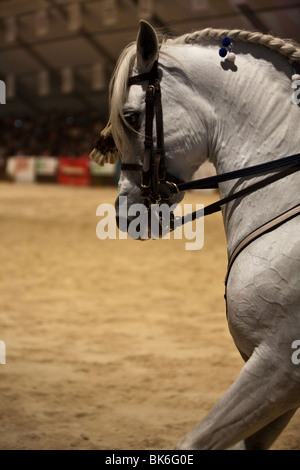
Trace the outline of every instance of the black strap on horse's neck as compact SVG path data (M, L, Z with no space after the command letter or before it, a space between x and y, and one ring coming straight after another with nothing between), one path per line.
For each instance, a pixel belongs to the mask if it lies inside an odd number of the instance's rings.
M281 170L259 181L254 183L239 191L235 192L204 208L204 211L196 211L192 213L187 217L183 217L176 220L175 228L188 221L194 220L199 217L209 215L217 212L221 210L222 206L239 198L244 197L250 194L292 174L300 170L300 154L297 154L270 162L223 174L212 177L202 179L187 183L177 184L179 191L183 191L187 189L210 189L217 188L219 183L242 177L242 176L253 177L266 173L268 171L272 171Z
M210 177L179 184L177 186L179 191L183 191L193 189L217 189L219 183L243 177L253 177L261 175L265 173L294 166L300 166L300 153L293 155L276 160L237 170Z
M219 212L224 205L235 200L239 198L244 197L275 182L300 170L300 163L296 166L288 167L283 170L265 178L247 187L213 203L205 207L204 210L195 211L187 216L176 218L174 229L183 224L187 222L195 220L200 217L210 215L214 213Z

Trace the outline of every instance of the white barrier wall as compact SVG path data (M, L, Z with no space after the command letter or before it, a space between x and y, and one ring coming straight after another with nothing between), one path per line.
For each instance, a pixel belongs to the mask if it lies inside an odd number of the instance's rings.
M107 164L102 167L98 166L95 162L90 161L87 157L61 157L45 156L41 157L27 156L12 156L7 159L5 172L7 177L11 180L18 183L50 182L60 182L58 176L61 172L65 174L70 173L71 176L83 172L88 174L96 178L114 178L116 174L117 168L117 164ZM86 184L89 184L88 179Z
M17 156L15 157L11 157L7 159L6 173L9 178L18 183L31 183L35 182L36 178L36 158L32 157Z

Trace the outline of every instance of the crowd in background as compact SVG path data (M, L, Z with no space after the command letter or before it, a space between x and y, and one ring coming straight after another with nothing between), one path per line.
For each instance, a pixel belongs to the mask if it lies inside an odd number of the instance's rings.
M21 155L42 156L80 156L89 154L97 137L105 125L99 118L96 113L83 113L75 115L61 115L53 113L49 115L36 118L30 117L23 118L11 116L4 118L0 118L0 157L4 157Z

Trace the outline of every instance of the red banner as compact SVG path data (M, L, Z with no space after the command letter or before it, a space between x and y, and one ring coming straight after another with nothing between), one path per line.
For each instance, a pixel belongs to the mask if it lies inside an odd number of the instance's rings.
M67 185L71 185L88 186L90 183L90 162L88 157L60 157L58 166L57 179L58 183Z

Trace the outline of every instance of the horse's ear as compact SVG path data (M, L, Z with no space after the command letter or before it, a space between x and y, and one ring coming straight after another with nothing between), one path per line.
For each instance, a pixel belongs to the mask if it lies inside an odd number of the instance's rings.
M90 155L90 159L94 161L99 165L102 166L106 163L111 163L111 164L115 163L119 160L119 156L112 134L110 124L101 132L100 136L95 143L95 147L93 151L92 151Z
M137 39L137 64L139 73L144 73L150 71L154 63L158 56L159 52L159 44L158 37L154 28L147 22L141 19L140 24L140 28Z

